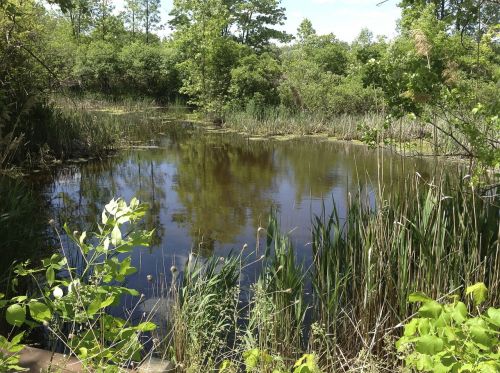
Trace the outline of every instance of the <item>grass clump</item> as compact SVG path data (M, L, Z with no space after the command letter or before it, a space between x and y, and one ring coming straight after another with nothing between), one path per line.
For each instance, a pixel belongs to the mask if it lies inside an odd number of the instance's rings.
M439 300L450 294L463 293L468 284L479 282L487 284L490 296L488 306L499 304L500 269L498 218L498 204L490 199L481 197L463 183L453 184L448 180L428 184L418 178L405 180L397 194L381 195L376 208L356 199L349 199L346 216L341 218L337 211L314 218L312 225L312 262L309 267L299 262L290 238L280 233L277 218L273 215L265 232L265 251L260 255L260 238L253 254L241 254L231 259L231 291L217 279L225 273L224 263L214 272L213 259L208 260L208 277L199 277L203 290L186 293L192 298L189 302L183 297L181 301L192 309L202 311L208 299L221 299L221 290L232 302L217 301L218 305L227 304L226 312L217 311L218 321L210 323L210 329L197 321L201 316L184 311L181 318L173 314L172 326L183 331L182 346L195 345L208 329L217 347L200 350L211 352L195 362L197 369L224 369L228 371L291 372L295 362L304 354L312 354L319 371L362 371L375 372L401 369L394 344L407 320L417 309L408 299L413 292L422 291ZM260 264L260 275L248 288L239 286L236 274L255 264ZM185 356L175 354L182 372L192 364ZM220 283L218 290L208 286L212 283ZM208 316L216 306L207 306ZM176 337L169 342L175 349ZM224 338L218 338L218 331L223 332ZM260 227L258 237L265 231Z

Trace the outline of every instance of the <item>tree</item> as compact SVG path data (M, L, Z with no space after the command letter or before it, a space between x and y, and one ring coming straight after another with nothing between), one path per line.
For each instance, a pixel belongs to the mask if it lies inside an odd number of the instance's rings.
M91 0L72 0L69 6L66 9L65 7L63 12L68 15L72 26L72 33L76 40L80 41L81 36L84 32L88 31L91 25Z
M258 108L275 105L279 103L279 95L278 88L281 77L281 68L278 61L269 53L265 53L259 56L253 53L248 56L239 59L238 66L231 71L231 85L229 91L236 107L243 107L250 102Z
M124 19L126 23L130 28L132 32L132 35L134 38L137 31L141 13L140 0L126 0L125 5L124 15Z
M400 118L406 114L411 113L431 125L453 143L460 154L471 158L473 164L479 165L478 170L485 166L494 167L500 165L500 148L498 138L500 123L497 113L500 107L499 99L491 99L491 86L495 83L494 72L499 64L495 56L493 39L483 36L478 43L478 47L470 49L468 45L474 44L474 40L460 32L450 32L448 20L436 20L436 9L434 4L429 4L417 12L409 7L402 20L402 35L392 44L383 60L370 62L371 68L379 73L373 73L384 92L393 118Z
M141 18L145 32L146 36L146 43L149 43L150 32L158 27L160 20L160 0L138 0L141 7L140 14L141 14Z
M303 43L313 36L316 35L316 31L313 27L312 23L309 19L305 18L301 23L298 28L297 31L298 40Z
M174 39L180 52L182 61L178 64L183 82L181 93L187 94L191 98L190 102L194 104L208 112L220 113L225 100L224 96L227 92L230 71L233 66L229 66L234 59L235 45L228 37L222 35L222 31L229 23L229 12L222 0L174 0L174 7L171 13L173 17L170 24L174 29Z
M235 36L238 41L255 49L261 50L269 45L269 41L273 39L282 42L286 42L292 39L286 32L273 28L278 25L283 25L286 19L285 12L285 8L280 6L281 0L236 0L230 9L232 18L236 29Z
M94 31L99 35L102 40L105 40L109 31L110 27L109 23L111 18L114 7L111 0L93 0L92 8L91 9L93 21Z

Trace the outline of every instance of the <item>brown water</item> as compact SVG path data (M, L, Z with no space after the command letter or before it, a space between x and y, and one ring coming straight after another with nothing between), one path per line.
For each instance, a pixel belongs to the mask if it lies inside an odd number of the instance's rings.
M174 125L168 132L151 142L150 146L126 151L104 161L77 164L59 169L44 189L44 194L49 198L53 217L61 223L68 221L73 230L91 230L103 207L111 198L122 197L128 200L135 196L151 205L145 224L148 229L156 228L153 244L149 249L136 249L132 257L139 271L130 278L128 285L146 292L148 285L146 275L168 273L167 269L174 263L181 267L190 253L226 255L233 249L237 251L246 243L251 247L255 247L257 227L266 225L271 208L277 208L283 232L289 232L297 251L297 256L307 264L311 259L310 240L310 221L315 214L330 213L335 202L340 217L344 216L349 198L361 198L362 202L375 208L375 196L382 190L395 190L409 173L429 179L440 170L440 165L432 161L415 158L404 158L386 151L371 149L367 146L309 138L281 141L252 140L236 134L212 133L192 127ZM251 268L247 275L253 277Z

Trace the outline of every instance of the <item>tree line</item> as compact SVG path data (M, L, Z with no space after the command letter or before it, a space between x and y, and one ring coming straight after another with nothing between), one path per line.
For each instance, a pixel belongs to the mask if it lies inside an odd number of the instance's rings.
M112 96L152 97L159 102L185 101L195 109L222 120L228 111L250 111L258 116L270 107L296 112L319 113L329 120L341 114L385 113L389 124L409 115L433 124L461 147L463 155L472 156L490 166L498 165L499 97L499 5L493 0L403 0L398 3L403 12L398 25L398 36L391 40L373 34L365 28L351 44L342 41L332 34L319 35L310 20L304 19L294 36L280 30L286 19L286 11L279 0L174 0L168 23L161 24L159 0L126 0L123 11L117 13L111 0L50 0L57 7L49 8L34 0L0 0L1 60L4 67L0 73L0 117L3 121L0 138L21 128L27 134L33 125L21 125L43 115L37 107L44 104L52 91L92 92ZM160 38L156 31L166 27L172 29L168 37Z

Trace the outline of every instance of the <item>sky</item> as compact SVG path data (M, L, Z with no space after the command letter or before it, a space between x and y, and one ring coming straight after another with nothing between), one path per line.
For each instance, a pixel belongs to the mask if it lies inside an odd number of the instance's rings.
M334 33L340 40L351 42L359 33L362 28L366 27L376 35L384 35L390 38L395 37L396 22L400 15L400 10L397 6L398 0L390 0L378 6L376 5L382 0L282 0L282 4L286 9L287 20L282 28L290 34L295 34L298 26L304 18L310 19L318 34ZM162 22L166 22L172 6L172 0L161 0L161 6ZM116 10L122 9L124 0L115 0ZM158 33L162 36L166 36L169 32L168 27Z

